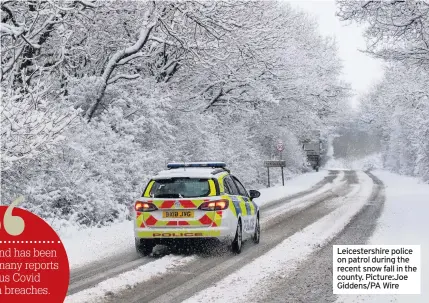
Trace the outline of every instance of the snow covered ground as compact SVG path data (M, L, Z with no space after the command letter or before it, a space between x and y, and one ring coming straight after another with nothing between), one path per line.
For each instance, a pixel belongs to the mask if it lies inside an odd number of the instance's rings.
M179 256L165 256L155 261L141 266L131 271L126 272L115 277L104 281L100 283L95 287L88 289L67 297L65 301L67 303L76 303L97 301L97 299L104 296L108 293L114 293L128 287L130 288L141 282L162 274L177 267L179 267L194 260L194 256L185 257Z
M190 298L186 302L206 302L208 296L212 302L240 302L263 292L273 280L280 281L290 276L301 262L324 245L344 228L349 221L364 205L372 192L372 182L368 176L362 172L357 172L359 182L352 185L352 189L347 195L336 198L329 202L335 210L281 242L274 248L248 264ZM372 171L385 185L386 200L384 209L375 231L368 244L421 245L422 278L421 283L422 295L342 295L337 298L337 303L367 302L371 303L400 302L429 302L429 242L427 216L429 212L429 186L415 178L406 177L380 170ZM133 252L132 233L132 222L125 222L109 227L69 233L63 239L70 258L71 267L78 267L106 257L127 251ZM116 293L144 281L181 267L195 260L196 256L187 257L179 256L166 256L160 259L106 280L93 287L69 296L65 302L91 302L110 293ZM261 205L307 190L327 176L328 171L321 172L302 175L287 181L284 187L275 187L261 190L261 196L257 202ZM306 198L325 192L325 187L330 186L331 190L342 185L345 172L341 172L331 184L323 186ZM298 208L307 203L297 198L284 206L281 211ZM269 215L261 221L262 227L269 219ZM249 284L256 287L249 288ZM234 291L240 288L240 292Z
M99 228L82 229L82 230L65 229L59 232L61 238L65 246L68 256L71 269L78 267L118 254L126 252L134 252L133 227L130 221L124 222L115 224L111 226ZM285 186L266 188L260 190L261 194L260 198L254 200L260 206L284 197L289 196L301 191L308 189L323 179L329 172L323 171L300 175L285 182Z
M69 230L67 234L60 236L67 252L71 269L88 264L93 262L110 256L128 251L132 252L134 251L133 228L132 222L127 221L110 226L99 228L93 228L71 231Z
M386 302L413 303L418 303L429 302L429 196L429 185L424 183L416 178L402 176L384 171L379 170L372 172L385 184L386 194L386 199L383 212L378 221L377 227L368 244L381 245L379 244L394 245L421 245L421 295L345 295L339 296L337 302L351 303L354 302L372 302L382 303Z
M327 162L324 167L325 169L344 170L342 169L349 170L358 170L379 169L383 169L383 162L380 154L372 154L362 158L352 158L354 157L346 158L335 158L331 157Z
M157 275L160 275L171 269L180 270L178 267L184 265L198 257L187 257L179 260L177 256L169 258L164 257L160 260L146 264L117 276L111 278L98 284L93 287L69 296L67 302L90 302L109 293L116 293L127 288L133 287L138 281L143 282ZM327 172L320 172L301 176L293 180L289 180L286 184L285 188L280 189L275 187L262 190L261 200L267 203L286 196L290 196L300 191L307 190L320 181L329 173ZM314 246L306 242L303 245L302 241L307 238L299 233L283 245L290 247L298 247L303 246L304 250L297 250L290 254L287 260L297 261L305 257L307 252L313 251ZM328 183L310 194L306 195L308 200L312 202L312 198L344 185L343 178L345 174L341 171L332 183ZM301 209L310 204L303 198L296 198L298 199L275 208L277 215L290 211ZM334 227L330 222L335 217L329 217L324 224L329 226L328 230L335 229L336 231L341 229L341 224L345 224L346 221L338 221ZM331 235L325 231L321 233L313 234L310 238L318 243ZM282 248L264 258L272 259L275 256L283 255ZM262 229L270 220L270 215L262 219L261 223ZM353 208L342 209L347 212L353 212ZM312 233L318 228L307 231ZM358 188L350 194L355 194ZM356 204L358 209L360 208L359 203ZM369 179L364 173L363 177ZM338 198L342 201L345 198ZM334 216L342 215L338 213ZM268 267L272 267L272 262ZM325 227L320 230L326 230ZM269 270L266 274L270 274Z
M370 196L372 189L372 180L365 174L359 171L358 176L360 184L355 186L348 195L335 199L331 204L340 205L337 209L295 234L285 240L273 249L224 279L216 282L213 286L198 293L184 302L190 303L197 302L244 302L256 296L261 296L272 281L277 278L283 279L295 269L298 264L316 250L321 247L342 230L356 213L361 209Z

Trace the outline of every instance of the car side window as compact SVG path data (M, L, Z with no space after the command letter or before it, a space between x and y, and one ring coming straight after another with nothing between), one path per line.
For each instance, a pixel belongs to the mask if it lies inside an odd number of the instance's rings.
M249 197L249 196L245 188L238 179L234 176L232 176L232 178L238 189L240 195L242 196Z
M232 191L231 190L229 187L228 183L225 181L225 178L223 183L224 185L224 189L225 193L230 194L231 194Z
M232 195L238 195L240 194L237 188L232 180L229 176L226 176L224 179L225 192Z

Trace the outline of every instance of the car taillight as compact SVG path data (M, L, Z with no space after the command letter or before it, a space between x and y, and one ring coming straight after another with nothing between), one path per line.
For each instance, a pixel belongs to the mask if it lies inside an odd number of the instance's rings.
M211 211L218 210L222 210L227 209L229 205L229 201L225 199L221 199L223 200L218 200L206 202L202 203L199 208L200 210Z
M158 209L153 203L147 202L137 201L135 204L135 210L139 212L147 212L154 211Z

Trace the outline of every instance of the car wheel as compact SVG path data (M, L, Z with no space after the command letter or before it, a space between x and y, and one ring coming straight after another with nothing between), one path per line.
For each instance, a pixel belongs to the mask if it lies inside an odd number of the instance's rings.
M236 234L233 242L232 243L232 251L237 254L239 254L241 253L242 245L242 227L241 220L239 220L237 226Z
M256 221L255 232L253 238L253 242L257 244L260 242L260 229L259 216L258 216Z
M153 241L149 239L137 239L136 237L135 241L135 245L137 253L141 256L147 256L151 254L153 250L154 246Z

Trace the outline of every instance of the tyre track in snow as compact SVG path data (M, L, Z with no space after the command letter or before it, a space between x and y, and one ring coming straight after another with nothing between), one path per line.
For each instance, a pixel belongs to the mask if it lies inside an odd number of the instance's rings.
M109 278L113 277L142 265L152 262L159 258L153 257L140 257L134 250L118 255L110 257L83 267L72 270L71 275L68 295L74 294L78 292L95 286L99 283ZM265 211L280 208L286 204L298 199L301 199L319 190L324 186L334 182L341 172L330 170L328 176L307 190L303 191L281 199L276 200L261 206L261 217ZM312 206L311 205L297 211L292 211L285 215L270 222L269 225L273 227L284 219L303 211ZM319 198L322 200L332 196L332 192L325 193ZM343 180L351 182L353 180L346 173ZM213 264L206 264L206 267L212 267Z
M317 183L307 190L302 191L292 195L274 200L271 202L265 204L260 207L261 211L267 209L275 208L276 206L280 206L284 204L305 196L317 191L327 184L332 183L338 176L340 171L330 170L328 175L324 179Z
M311 202L308 206L297 211L290 211L280 215L269 221L263 221L263 211L261 211L261 221L262 237L259 245L255 245L250 241L244 244L242 253L236 256L228 251L222 252L218 255L199 256L198 260L188 264L175 271L171 271L161 276L157 277L114 295L110 296L103 302L179 302L212 285L214 281L218 281L260 256L266 253L285 239L333 211L336 207L329 206L329 201L350 192L350 185L357 180L354 172L344 174L344 183L339 184L335 189L321 192L317 197L312 197ZM332 181L338 176L340 172L333 172L328 180ZM279 205L271 203L269 209ZM299 196L304 200L304 196Z
M129 251L131 252L108 258L102 261L95 262L90 265L76 270L72 270L68 292L68 295L70 295L94 286L106 279L112 276L118 275L122 273L156 260L156 258L142 258L134 251Z
M332 267L333 249L332 245L360 245L365 244L374 231L379 217L383 209L385 199L383 183L376 177L369 172L366 172L373 182L373 189L369 200L356 216L352 219L342 232L320 250L314 253L296 269L292 275L283 280L273 281L273 287L268 288L264 297L259 299L258 302L279 302L298 303L334 302L337 296L333 294L332 275Z

